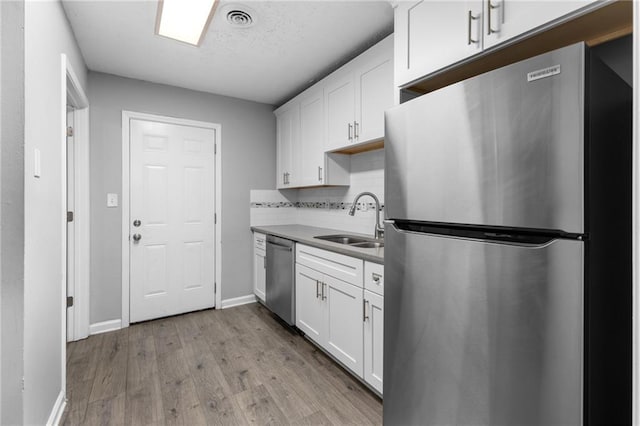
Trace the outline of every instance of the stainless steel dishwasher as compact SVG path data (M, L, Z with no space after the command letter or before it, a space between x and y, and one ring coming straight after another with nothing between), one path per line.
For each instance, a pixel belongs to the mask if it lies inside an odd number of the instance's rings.
M295 325L295 304L294 267L295 263L294 250L294 242L289 240L277 237L271 235L267 235L266 264L266 280L265 303L270 310L277 315L289 325Z

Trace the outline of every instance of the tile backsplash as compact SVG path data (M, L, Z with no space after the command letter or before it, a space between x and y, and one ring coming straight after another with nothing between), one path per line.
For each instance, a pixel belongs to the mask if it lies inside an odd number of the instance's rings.
M252 226L291 224L300 224L368 234L373 234L375 222L375 205L371 197L362 197L358 203L358 210L354 217L347 214L356 195L364 191L372 192L378 197L382 206L384 206L384 150L377 150L351 156L351 185L347 187L330 187L284 190L252 190L250 194L251 209L250 220ZM383 210L380 218L384 217Z

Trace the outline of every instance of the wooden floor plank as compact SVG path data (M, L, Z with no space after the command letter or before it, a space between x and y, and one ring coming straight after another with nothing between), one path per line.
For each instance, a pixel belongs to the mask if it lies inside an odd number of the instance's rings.
M277 405L272 397L264 385L260 385L254 388L244 391L235 396L243 412L248 423L254 424L277 425L288 425L289 423L286 416Z
M164 423L164 416L160 378L156 356L155 340L153 334L152 326L147 323L130 326L129 336L129 354L128 358L125 413L125 423L129 425L154 425Z
M194 383L189 371L184 353L184 348L168 351L157 355L165 422L169 425L188 425L193 426L207 424L198 398Z
M124 329L109 333L104 334L104 340L102 346L102 354L96 370L95 377L89 399L89 403L97 401L110 399L125 393L126 389L127 367L128 343L128 329Z
M150 322L149 324L152 328L155 342L157 355L161 355L171 351L173 351L181 349L181 343L176 326L176 317L169 318L166 318Z
M110 398L91 402L88 406L87 411L83 425L90 426L119 426L125 424L124 412L125 410L125 392Z
M126 329L94 336L68 345L67 395L69 399L63 421L65 425L100 424L154 425L171 424L195 425L214 424L234 425L243 424L298 424L303 425L382 424L382 401L319 349L291 328L286 326L260 304L250 304L223 310L208 310L132 325Z
M207 343L208 342L196 340L185 346L185 357L195 384L197 394L205 417L208 424L238 425L242 423L244 419L227 381Z
M96 370L100 363L100 358L102 354L102 346L105 334L100 334L66 345L72 347L71 354L67 366L69 372L68 377L68 381L74 381L78 382L90 380L92 381L95 377Z
M302 419L298 422L298 425L303 426L317 426L334 425L326 416L322 411L317 411L306 417Z

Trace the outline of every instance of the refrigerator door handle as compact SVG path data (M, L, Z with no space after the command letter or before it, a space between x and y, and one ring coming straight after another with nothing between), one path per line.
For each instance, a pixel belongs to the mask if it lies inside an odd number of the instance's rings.
M489 229L482 227L460 226L454 227L444 226L440 224L402 221L393 221L385 220L385 223L391 226L393 230L400 233L409 234L439 236L443 238L449 238L479 241L489 243L501 244L529 248L543 248L548 246L559 240L573 240L582 241L586 236L579 234L573 234L557 232L551 232L544 234L532 233L516 229L511 230L499 229Z

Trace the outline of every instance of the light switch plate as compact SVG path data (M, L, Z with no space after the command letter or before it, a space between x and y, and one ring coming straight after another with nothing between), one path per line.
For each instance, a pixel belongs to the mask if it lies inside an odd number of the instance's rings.
M118 207L118 194L116 193L108 193L107 196L107 207Z
M36 178L40 178L41 176L41 153L39 149L35 148L34 151L34 177Z

